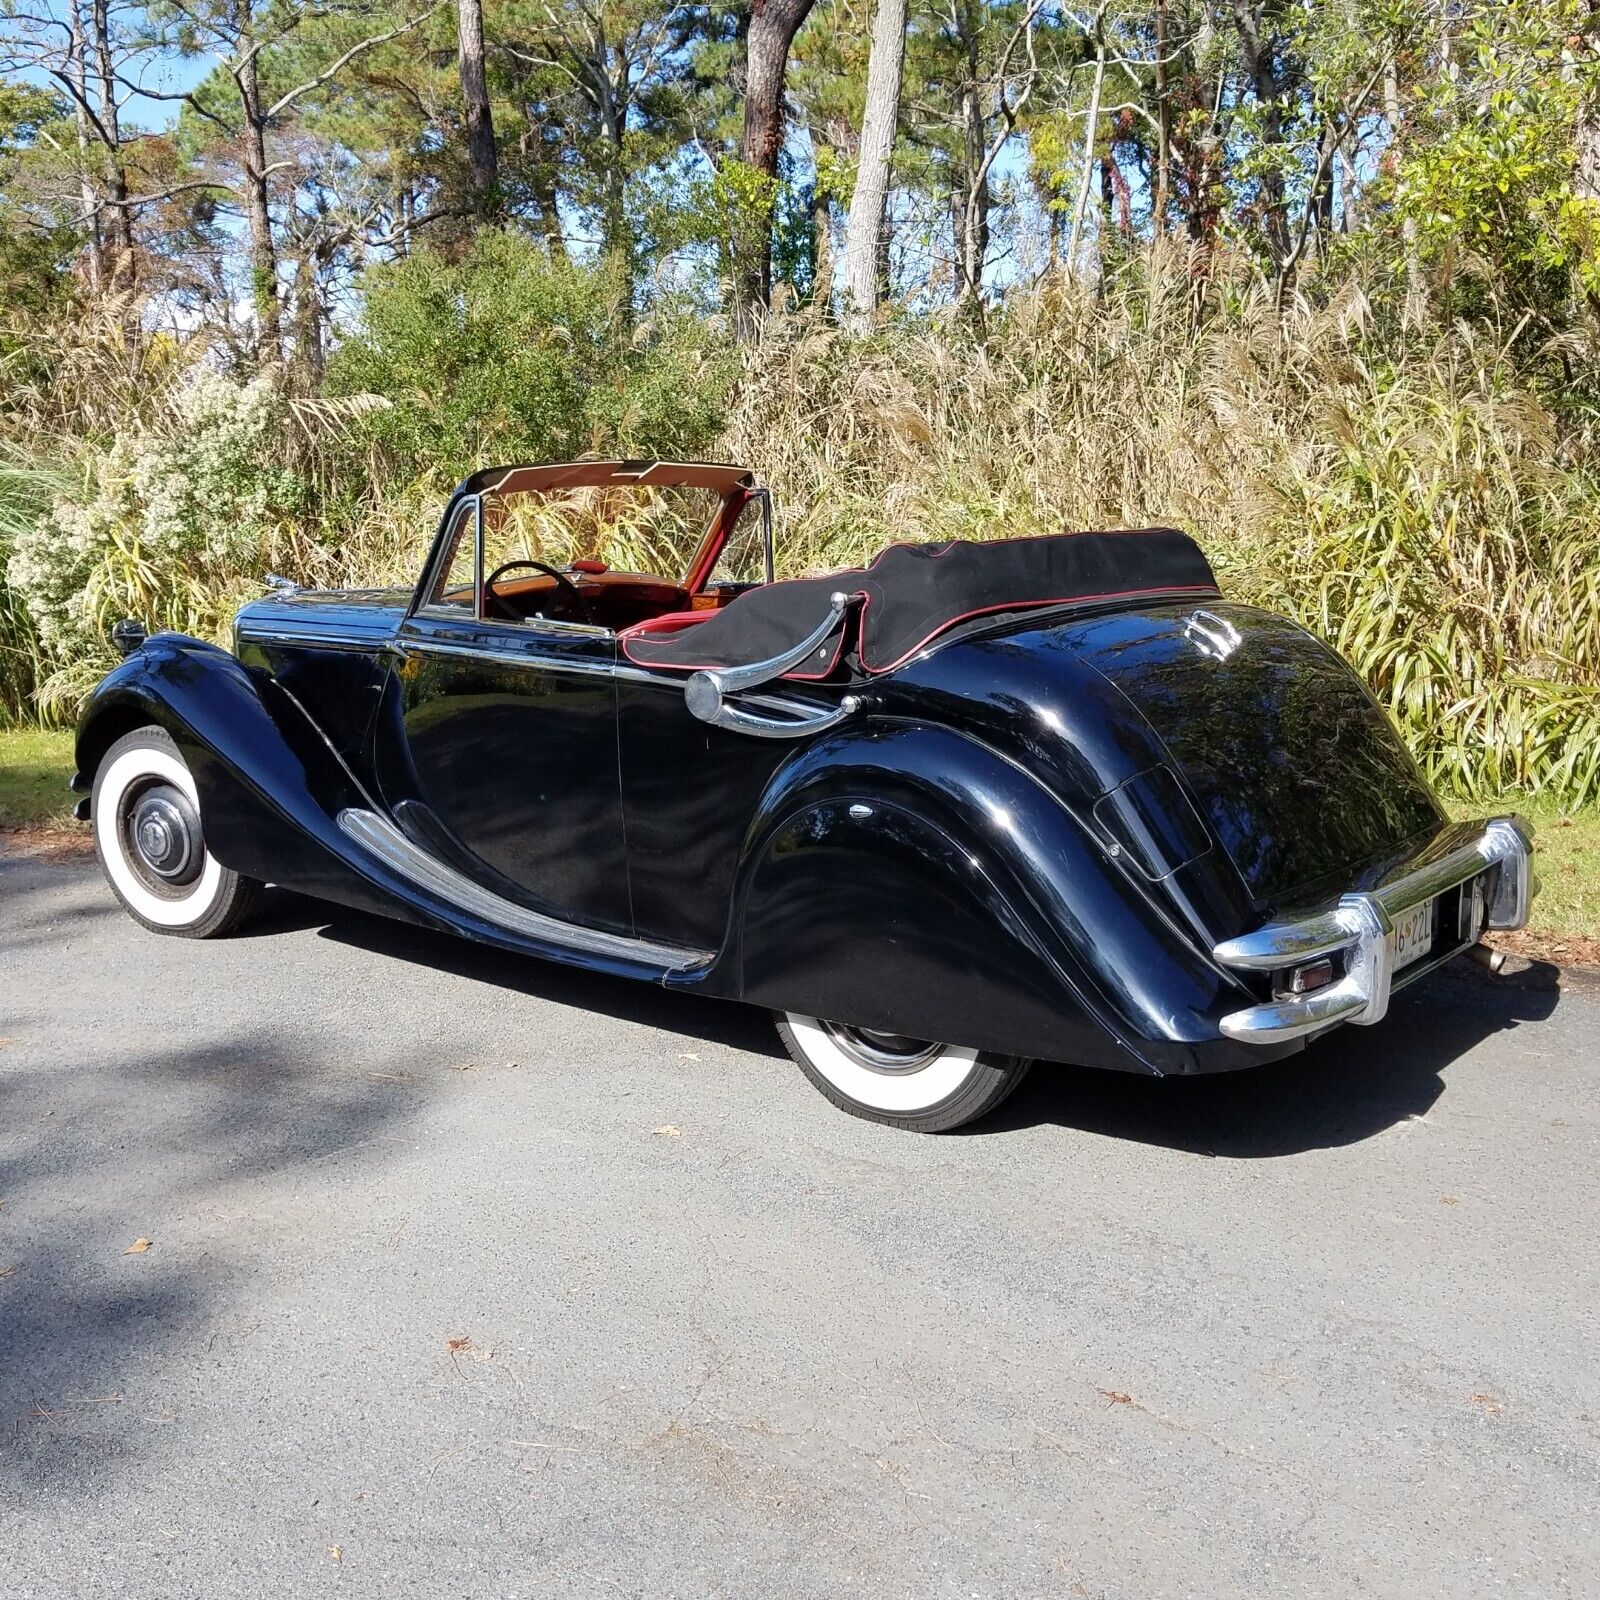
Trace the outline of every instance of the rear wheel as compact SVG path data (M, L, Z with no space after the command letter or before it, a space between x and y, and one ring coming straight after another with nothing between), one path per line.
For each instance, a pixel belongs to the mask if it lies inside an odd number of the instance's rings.
M916 1131L939 1132L954 1129L990 1113L1018 1087L1030 1064L1027 1060L829 1022L795 1013L777 1015L777 1027L784 1044L807 1078L840 1108L857 1116Z
M237 927L254 905L261 884L225 868L205 847L195 783L172 738L160 727L148 726L123 736L108 749L95 774L91 803L91 818L98 855L109 884L134 919L153 931L193 938L217 937Z

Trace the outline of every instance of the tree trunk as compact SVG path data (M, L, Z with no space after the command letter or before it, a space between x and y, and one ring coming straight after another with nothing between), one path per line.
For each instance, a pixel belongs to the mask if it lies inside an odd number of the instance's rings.
M1153 232L1159 238L1165 231L1170 188L1171 158L1171 128L1166 56L1167 38L1166 24L1168 0L1155 0L1155 55L1154 84L1157 103L1157 145L1153 201Z
M816 0L754 0L745 42L745 99L741 159L765 179L757 195L755 215L736 219L731 244L736 322L740 338L750 339L758 332L762 315L770 305L774 190L784 134L784 91L788 54L795 34L811 10Z
M1094 152L1097 140L1107 63L1107 55L1103 24L1105 9L1103 4L1096 17L1094 30L1095 56L1095 69L1086 119L1081 158L1080 184L1074 207L1066 261L1068 274L1076 273L1084 223L1087 215L1095 163Z
M1407 286L1403 312L1404 326L1420 327L1426 317L1427 299L1419 258L1417 225L1414 217L1407 216L1402 219L1401 234ZM1385 65L1383 86L1385 119L1389 127L1389 159L1395 159L1402 122L1397 68L1392 50Z
M128 192L122 154L116 83L110 45L108 7L107 0L91 0L91 19L98 77L99 116L107 145L107 200L109 204L109 229L114 248L109 274L116 287L130 290L135 287L137 274L131 211L127 204Z
M964 185L965 197L960 293L964 299L980 296L990 240L991 190L987 165L989 126L980 91L979 21L969 16L966 32L968 82L964 94Z
M69 34L68 68L77 97L74 110L79 166L79 194L87 228L88 273L91 292L98 296L103 279L101 207L89 171L89 122L85 104L87 97L87 80L85 44L78 0L68 0Z
M811 296L813 301L820 301L824 309L830 304L833 271L832 224L832 193L819 176L813 186L811 196ZM816 159L823 147L814 130L811 135L815 166L820 166Z
M459 69L463 98L469 171L476 211L483 220L497 220L500 210L496 145L486 78L483 11L482 0L457 0Z
M1242 59L1256 100L1261 109L1261 141L1271 152L1283 144L1282 108L1279 100L1284 86L1276 58L1275 41L1261 38L1258 14L1248 0L1233 0L1232 9L1241 44ZM1264 235L1274 267L1280 270L1289 253L1290 245L1286 187L1282 171L1268 166L1260 178Z
M845 247L845 321L859 332L871 328L877 306L880 244L885 231L885 215L894 140L898 121L909 0L878 0L870 49L857 177L849 211Z
M281 313L277 279L277 263L270 210L264 123L257 72L257 56L249 0L239 0L235 7L241 63L236 74L241 106L241 164L243 172L244 206L250 244L252 296L257 318L257 360L262 367L281 365L283 359Z

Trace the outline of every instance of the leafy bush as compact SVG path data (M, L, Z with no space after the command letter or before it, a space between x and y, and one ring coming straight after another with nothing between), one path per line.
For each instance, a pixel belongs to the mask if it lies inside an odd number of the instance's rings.
M475 467L503 462L560 459L592 452L679 457L701 454L715 436L735 361L701 323L667 302L637 324L625 304L621 281L611 268L552 260L542 246L517 235L486 229L458 261L429 248L365 274L362 326L336 353L329 374L333 394L374 393L392 402L365 426L397 471L453 483Z
M212 631L234 586L258 567L265 542L304 509L304 487L282 460L284 401L264 378L243 384L201 367L176 390L161 426L143 428L82 452L74 486L54 498L48 513L16 532L6 570L7 585L25 605L42 654L72 668L66 682L74 687L106 659L106 631L118 616L136 615L166 626Z

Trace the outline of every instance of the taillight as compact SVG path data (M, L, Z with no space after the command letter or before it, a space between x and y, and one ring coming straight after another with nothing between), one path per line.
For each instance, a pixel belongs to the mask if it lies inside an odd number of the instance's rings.
M1336 975L1333 960L1327 956L1275 974L1274 995L1281 998L1300 997L1316 991L1332 983Z

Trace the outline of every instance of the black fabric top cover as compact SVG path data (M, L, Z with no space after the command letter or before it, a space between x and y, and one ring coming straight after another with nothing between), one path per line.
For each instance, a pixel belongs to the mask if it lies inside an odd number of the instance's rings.
M669 633L631 632L621 638L626 657L638 663L691 670L730 667L767 659L794 647L823 621L834 592L861 593L858 652L863 669L875 675L895 668L952 625L986 613L1170 592L1218 594L1214 573L1194 540L1177 529L1155 528L971 542L890 546L866 568L844 570L821 577L780 581L747 591L708 619ZM785 676L804 679L825 678L837 665L846 641L843 627L835 629L813 659Z

